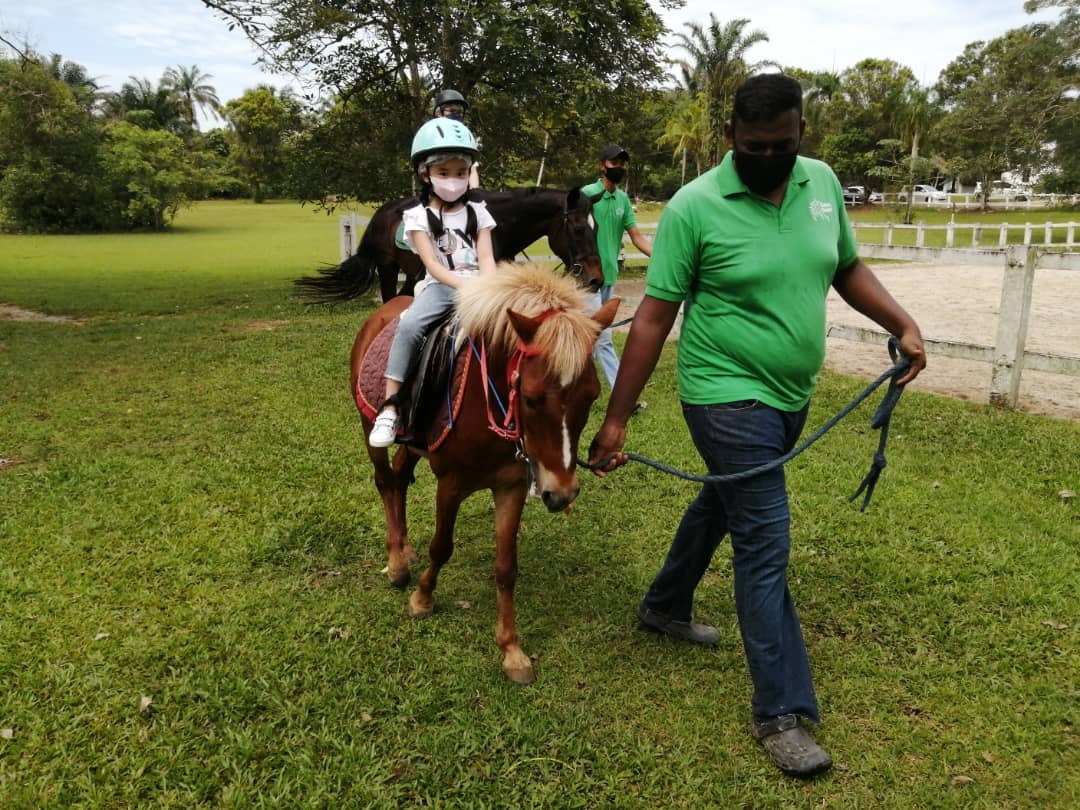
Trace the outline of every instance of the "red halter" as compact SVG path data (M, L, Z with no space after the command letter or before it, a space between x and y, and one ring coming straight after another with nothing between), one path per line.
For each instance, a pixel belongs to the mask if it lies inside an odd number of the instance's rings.
M489 393L490 386L488 373L485 342L480 340L480 369L489 429L501 438L511 441L519 441L522 436L521 421L518 417L518 397L520 370L521 363L525 357L533 357L540 354L540 350L533 344L527 344L519 337L516 347L509 360L507 370L508 402L502 425L499 424L491 408ZM541 323L565 310L561 309L551 309L533 319Z

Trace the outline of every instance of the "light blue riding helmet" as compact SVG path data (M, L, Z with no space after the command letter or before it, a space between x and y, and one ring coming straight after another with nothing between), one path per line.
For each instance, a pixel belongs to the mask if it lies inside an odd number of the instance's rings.
M477 142L470 130L461 122L446 118L434 118L423 124L416 133L412 141L411 156L414 170L435 161L430 158L445 159L452 157L463 157L471 163L475 161L479 154Z

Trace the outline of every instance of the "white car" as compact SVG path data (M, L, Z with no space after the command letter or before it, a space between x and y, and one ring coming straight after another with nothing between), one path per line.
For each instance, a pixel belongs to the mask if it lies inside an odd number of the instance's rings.
M913 186L911 197L913 203L944 203L948 201L948 195L944 192L930 185L922 184L917 184ZM898 198L900 202L907 202L907 190L899 192Z

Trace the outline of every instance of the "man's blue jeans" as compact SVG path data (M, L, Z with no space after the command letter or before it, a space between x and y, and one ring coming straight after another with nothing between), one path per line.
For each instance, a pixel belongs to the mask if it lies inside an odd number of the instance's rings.
M790 713L820 721L802 632L786 579L790 545L790 515L783 466L770 472L725 485L705 484L684 514L662 568L644 598L644 606L678 620L690 620L694 592L724 534L731 532L736 611L754 689L752 712L758 721ZM782 456L794 446L805 423L808 406L797 412L784 412L752 400L713 405L683 405L684 416L697 449L711 474L722 475L750 469Z

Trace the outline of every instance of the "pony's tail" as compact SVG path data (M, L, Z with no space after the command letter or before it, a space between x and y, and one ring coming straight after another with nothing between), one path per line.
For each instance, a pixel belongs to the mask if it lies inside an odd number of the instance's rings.
M378 269L366 244L368 231L365 231L357 252L335 267L318 268L318 275L302 277L294 282L299 296L310 303L319 304L329 304L347 301L362 295L370 290L374 282L378 277Z

